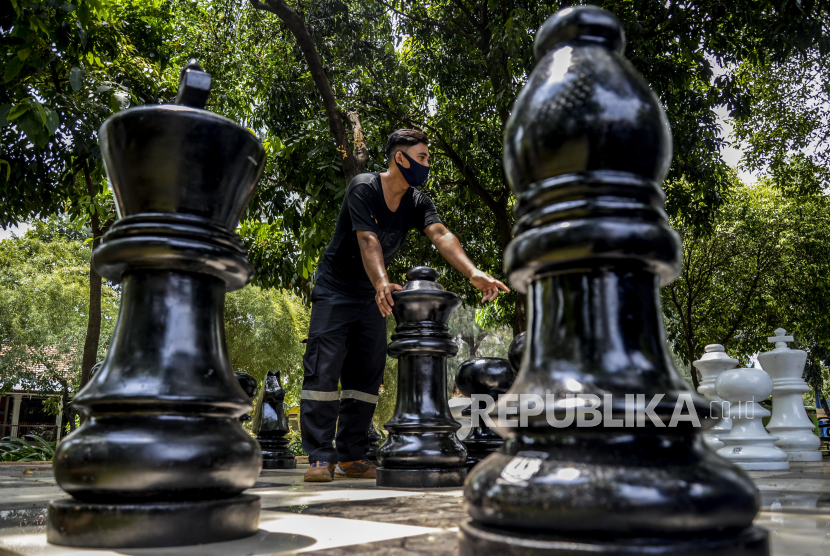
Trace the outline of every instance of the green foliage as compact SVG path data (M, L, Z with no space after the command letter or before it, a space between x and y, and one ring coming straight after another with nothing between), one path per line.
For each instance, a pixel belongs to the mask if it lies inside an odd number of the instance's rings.
M292 431L288 434L289 442L287 448L292 451L296 456L305 456L309 455L304 451L302 444L302 436L300 431Z
M251 374L261 385L268 371L279 371L286 394L286 408L298 404L302 380L302 359L305 344L301 343L307 335L309 312L298 297L284 290L274 289L265 289L250 285L241 290L227 294L225 302L225 332L230 360L235 371Z
M737 76L752 99L747 109L735 119L735 135L744 150L743 166L751 170L769 173L773 183L791 195L811 195L820 193L830 186L830 65L826 51L818 44L806 52L778 62L769 61L741 64Z
M528 2L521 0L455 2L447 0L333 0L310 4L290 2L310 31L341 110L359 114L369 154L366 170L382 169L387 163L381 151L388 133L397 127L420 126L433 137L432 179L424 188L472 258L482 269L500 277L502 251L511 236L513 196L504 182L501 161L502 133L513 101L533 67L532 44L538 25L564 5L560 1ZM243 231L257 269L257 285L288 287L306 296L318 258L330 237L345 185L340 161L319 96L302 53L278 16L242 5L202 0L177 4L175 65L191 55L199 57L217 81L217 93L210 107L250 126L270 146L266 171ZM741 77L740 67L784 62L808 52L826 52L829 44L827 3L786 1L710 3L692 6L679 2L610 0L598 3L619 16L628 37L628 57L656 91L668 113L674 139L674 158L667 187L669 212L679 224L695 230L707 229L734 181L719 154L724 143L714 109L725 105L735 119L749 113L755 85ZM418 263L447 269L445 264L423 235L411 234L397 263L388 272L399 283L405 269ZM472 306L480 294L453 269L443 270L442 282ZM516 293L502 297L495 308L481 317L494 325L512 322ZM762 118L750 122L748 129L763 130ZM713 61L726 70L715 75Z
M0 241L0 340L3 352L0 358L0 390L6 390L18 383L29 389L69 396L76 388L86 329L89 293L89 269L90 247L80 238L81 234L59 219L45 222L39 221L24 236ZM104 357L114 326L118 309L119 293L114 287L104 287L102 298L102 328L104 339L99 348L99 359ZM57 407L51 407L52 412L57 413Z
M156 101L167 93L156 86L166 62L164 51L165 37L170 7L161 1L121 0L117 2L37 0L15 0L0 12L0 55L5 62L4 87L0 89L0 171L0 211L0 225L62 212L89 194L87 183L75 178L86 171L100 187L103 181L97 139L98 128L107 117L130 105Z
M57 442L50 443L38 436L34 435L27 435L26 440L14 437L5 437L0 440L0 461L11 462L53 461ZM29 439L35 442L27 441Z
M813 385L820 385L820 367L830 363L826 347L830 342L830 250L827 238L830 231L830 199L823 196L787 197L768 178L754 186L734 185L715 219L710 233L701 234L677 222L673 223L683 239L683 273L679 279L661 291L669 339L677 355L687 364L701 355L704 345L712 343L724 344L729 353L746 364L754 353L771 349L767 339L775 328L783 327L796 336L799 346L811 352L807 375Z

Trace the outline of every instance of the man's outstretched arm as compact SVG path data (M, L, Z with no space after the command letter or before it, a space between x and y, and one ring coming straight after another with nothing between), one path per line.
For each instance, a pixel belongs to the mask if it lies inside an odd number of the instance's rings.
M497 296L500 289L509 293L509 288L499 281L493 278L488 274L478 269L465 253L457 237L453 234L441 223L435 223L426 227L424 231L442 256L455 268L471 281L474 286L483 292L482 302L494 300Z
M403 289L400 285L390 283L385 267L382 248L376 233L369 231L357 230L357 238L363 263L368 276L376 291L376 302L384 318L393 312L391 308L394 304L391 293Z

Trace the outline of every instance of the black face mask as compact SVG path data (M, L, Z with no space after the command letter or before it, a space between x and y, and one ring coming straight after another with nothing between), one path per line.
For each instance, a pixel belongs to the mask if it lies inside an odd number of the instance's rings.
M410 168L404 168L395 161L401 173L408 184L414 187L420 187L429 178L429 167L418 163L402 151L398 151L410 162Z

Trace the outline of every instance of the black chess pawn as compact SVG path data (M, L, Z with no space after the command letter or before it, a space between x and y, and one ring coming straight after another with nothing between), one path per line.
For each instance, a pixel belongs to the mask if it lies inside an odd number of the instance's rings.
M258 389L257 381L250 375L246 373L235 372L234 374L240 386L252 402L256 396ZM252 420L251 413L246 413L239 418L242 423Z
M261 500L242 491L253 486L261 470L260 446L243 429L238 418L251 409L250 400L232 374L223 333L224 293L242 288L254 276L247 253L235 230L264 167L265 151L255 135L240 125L203 109L212 79L193 61L182 71L178 105L149 105L128 109L110 117L99 130L100 150L113 191L119 217L93 253L93 265L100 275L122 286L121 308L106 362L73 401L90 419L58 445L53 466L58 485L72 497L51 501L47 516L47 540L54 544L94 548L118 548L189 545L231 540L257 533Z
M506 418L495 425L506 444L470 471L465 487L466 506L473 520L461 524L460 555L612 555L659 554L663 556L768 555L767 532L751 526L759 506L758 490L744 473L705 447L700 433L714 424L708 403L694 393L674 369L666 345L658 287L674 280L681 271L680 241L668 225L661 186L671 159L671 132L659 100L622 54L626 39L615 16L591 5L564 9L540 26L533 49L538 63L516 101L505 132L503 167L517 199L515 234L505 253L505 269L511 284L528 298L527 343L521 369L510 393L538 399L542 412L525 412L526 427L509 426ZM503 396L496 409L507 409L508 400ZM678 408L685 419L673 419Z
M288 447L289 440L287 436L290 430L284 408L285 391L281 385L279 372L269 371L266 377L264 386L265 390L258 417L252 428L258 439L262 449L263 469L295 469L297 464L295 455Z
M485 421L489 416L486 412L486 401L497 400L500 395L508 391L515 378L515 373L509 364L507 359L490 357L468 359L460 365L456 377L456 385L458 389L464 396L473 398L471 406L465 409L462 414L472 416L473 405L478 412L477 422L473 422L468 435L463 441L467 451L466 467L471 468L491 453L499 449L505 440L491 429ZM489 396L487 400L475 396Z
M508 349L508 362L515 375L518 374L521 365L521 361L524 354L526 343L526 332L522 332L515 336Z
M389 435L378 452L377 486L400 488L433 488L462 486L466 474L466 450L455 433L461 427L451 414L447 399L447 357L454 356L458 349L448 331L448 320L461 303L460 298L436 282L439 273L428 267L415 267L407 272L408 281L403 290L393 293L393 312L397 325L388 348L389 357L398 358L398 381L396 407L393 416L384 426Z
M377 455L379 447L379 443L382 437L375 428L374 423L370 422L369 428L367 432L367 442L368 442L366 454L369 461L375 464L378 464Z

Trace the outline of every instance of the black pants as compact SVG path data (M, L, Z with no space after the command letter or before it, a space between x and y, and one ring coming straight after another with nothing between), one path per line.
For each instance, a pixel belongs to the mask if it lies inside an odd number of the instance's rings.
M303 446L311 462L320 461L354 461L366 458L367 433L375 408L386 359L386 319L381 315L374 298L352 297L317 285L312 293L312 307L308 337L304 359L304 378L301 396L301 426ZM336 449L332 444L336 430ZM338 380L342 386L338 395Z

